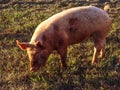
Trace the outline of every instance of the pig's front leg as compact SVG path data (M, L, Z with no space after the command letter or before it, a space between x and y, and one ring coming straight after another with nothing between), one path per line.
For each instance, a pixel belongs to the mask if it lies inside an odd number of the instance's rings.
M66 62L67 54L67 46L64 47L63 45L61 48L59 48L58 52L60 56L61 67L64 68L68 67L67 66Z

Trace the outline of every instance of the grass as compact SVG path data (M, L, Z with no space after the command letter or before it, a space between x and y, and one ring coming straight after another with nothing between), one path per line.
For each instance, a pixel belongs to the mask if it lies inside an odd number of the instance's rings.
M119 90L120 88L120 73L115 70L116 61L120 58L120 27L119 25L120 21L120 17L119 15L113 18L112 27L110 32L107 38L106 53L106 57L103 59L99 59L98 63L92 66L90 64L92 58L93 50L93 44L91 39L88 40L83 43L79 44L76 44L68 47L68 53L67 60L68 68L65 70L61 69L59 65L60 63L59 59L57 55L51 54L47 62L45 67L43 67L38 71L40 72L33 72L29 71L29 61L26 52L24 52L18 48L15 42L16 39L23 41L29 41L34 31L34 30L38 24L54 14L63 10L70 7L75 6L74 3L66 6L62 6L62 4L56 2L55 4L45 5L37 4L39 5L30 5L26 4L9 6L9 8L1 9L0 12L0 79L0 90L4 90L8 89L13 90Z

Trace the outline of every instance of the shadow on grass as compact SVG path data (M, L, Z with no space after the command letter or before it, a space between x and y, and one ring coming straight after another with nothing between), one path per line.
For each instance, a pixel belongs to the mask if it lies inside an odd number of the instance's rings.
M57 68L57 69L53 67L53 71L47 70L46 69L48 68L43 68L43 70L39 72L35 73L28 72L27 74L20 74L22 75L17 77L11 82L0 82L0 87L6 86L7 84L10 85L23 86L23 85L27 87L27 89L29 89L33 88L33 84L36 85L36 88L47 88L49 90L89 90L87 89L92 90L92 89L97 90L103 88L107 90L118 90L120 87L120 78L119 74L114 75L110 76L109 74L109 70L106 69L102 71L103 70L99 68L95 69L99 71L97 72L100 73L100 77L98 74L96 77L89 77L87 80L86 77L87 75L91 74L91 72L91 71L97 67L93 66L87 65L87 67L85 66L80 66L74 71L73 72L71 67L69 67L65 70L60 69L62 68ZM90 71L90 72L89 74L88 71ZM37 86L38 85L40 86Z
M16 40L23 41L29 41L31 37L32 33L30 32L24 32L26 31L23 32L19 31L15 32L9 31L11 32L8 31L6 32L0 33L0 44L1 48L9 48L7 49L12 48L16 46Z
M105 88L103 89L107 88L112 90L118 90L119 87L120 90L120 76L119 76L115 75L117 76L110 76L102 77L92 78L89 80L85 82L88 83L90 85L91 85L96 89ZM117 89L116 89L116 88L117 88Z
M21 39L25 40L26 38L30 38L28 37L32 35L32 32L28 31L21 31L7 30L3 31L5 32L0 32L0 41L6 39L10 40L15 39Z

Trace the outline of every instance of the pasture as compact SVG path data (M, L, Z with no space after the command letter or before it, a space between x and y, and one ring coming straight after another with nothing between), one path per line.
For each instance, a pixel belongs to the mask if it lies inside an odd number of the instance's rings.
M3 4L5 3L0 4L0 90L120 90L120 66L118 65L120 62L120 14L113 14L109 16L112 18L112 23L111 30L108 35L107 37L106 50L106 57L102 59L99 58L99 60L96 64L92 65L91 66L91 61L93 53L93 48L94 46L91 38L86 41L83 43L73 45L68 48L67 60L68 68L64 70L60 68L60 61L57 54L54 53L50 55L49 59L47 61L46 66L41 68L38 72L31 72L29 69L29 60L27 55L25 51L20 50L15 41L17 39L21 41L30 41L32 35L37 25L54 14L63 10L69 8L77 6L81 6L83 4L76 2L64 2L65 0L61 1L57 0L54 2L50 1L52 0L46 0L49 1L44 3L38 2L30 2L33 0L28 0L29 2L24 3L18 2L14 2L12 0L8 3ZM120 2L116 3L118 4L112 5L111 11L116 11L116 8L120 7ZM99 7L99 8L103 8L103 3L95 3L93 4ZM90 3L85 3L85 5L88 4L90 5Z

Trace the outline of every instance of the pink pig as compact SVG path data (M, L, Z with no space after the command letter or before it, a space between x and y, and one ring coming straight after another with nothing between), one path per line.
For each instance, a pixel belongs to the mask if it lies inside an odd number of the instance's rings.
M41 67L39 66L45 65L46 62L49 56L52 52L54 50L56 50L60 56L61 66L62 67L66 67L67 47L69 45L78 43L82 42L87 39L91 37L93 38L95 49L94 47L94 52L92 61L92 65L97 59L99 54L103 57L105 53L105 51L106 37L110 29L111 25L111 20L107 13L103 10L93 6L84 6L80 7L77 7L65 10L61 12L54 15L41 23L36 29L32 37L30 42L20 42L17 40L16 39L17 44L22 50L26 50L30 60L30 70L36 71Z

